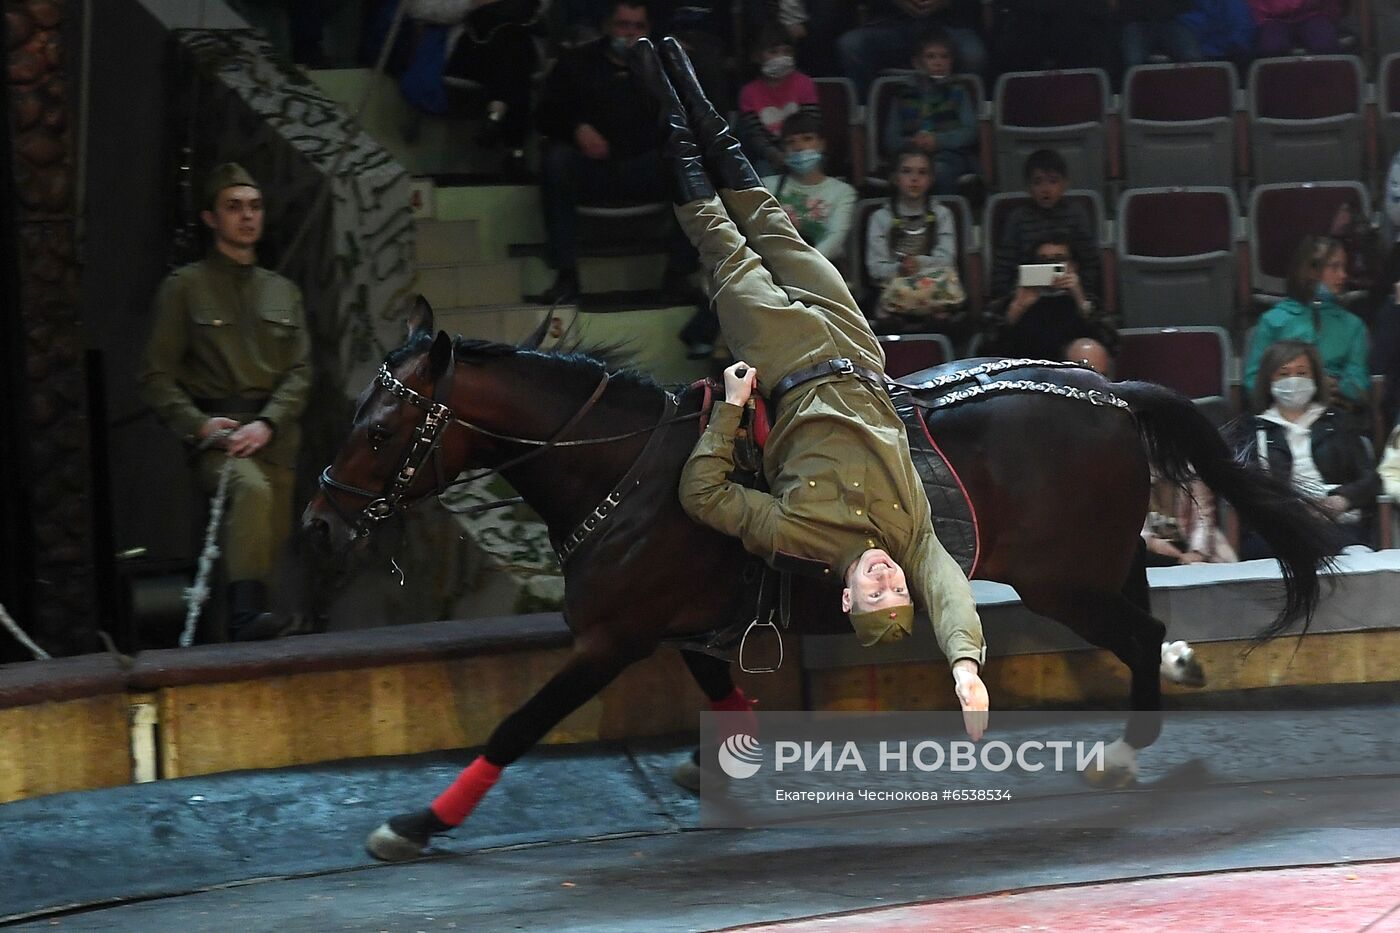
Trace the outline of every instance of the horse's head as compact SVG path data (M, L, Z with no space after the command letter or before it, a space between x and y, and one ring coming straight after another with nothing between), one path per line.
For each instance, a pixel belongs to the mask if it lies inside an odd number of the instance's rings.
M360 395L349 435L334 462L320 476L320 490L303 513L303 530L339 552L367 535L376 524L418 500L436 493L465 467L469 451L462 431L450 431L456 417L449 405L456 375L454 341L444 332L434 333L433 312L421 296L410 319L407 344L390 354L373 381Z

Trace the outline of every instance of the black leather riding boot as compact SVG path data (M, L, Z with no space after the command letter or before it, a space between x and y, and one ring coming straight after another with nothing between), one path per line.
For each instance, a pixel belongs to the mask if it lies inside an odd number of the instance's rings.
M657 102L659 109L660 151L676 205L713 198L715 189L705 169L702 151L688 122L685 109L666 76L655 47L648 39L642 38L635 43L633 51L633 72L645 89Z
M680 43L674 37L665 37L661 43L661 55L670 82L684 104L690 123L704 151L706 164L716 185L721 188L740 190L762 187L762 181L743 152L739 141L729 125L705 96L690 60Z

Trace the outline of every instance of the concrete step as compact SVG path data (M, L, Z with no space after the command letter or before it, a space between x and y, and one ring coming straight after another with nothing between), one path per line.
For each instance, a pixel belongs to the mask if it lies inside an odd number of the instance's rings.
M511 344L517 344L531 334L551 310L546 306L526 303L435 309L435 319L437 326L452 334L460 334L465 337ZM547 336L544 345L547 349L558 337L573 328L577 310L569 305L554 308L550 331L553 336Z
M475 219L459 220L446 220L424 219L416 222L417 262L419 267L477 262L483 259L479 235L478 223Z
M521 270L518 262L513 260L494 260L496 261L423 266L418 267L418 289L435 308L482 307L519 304L521 300Z

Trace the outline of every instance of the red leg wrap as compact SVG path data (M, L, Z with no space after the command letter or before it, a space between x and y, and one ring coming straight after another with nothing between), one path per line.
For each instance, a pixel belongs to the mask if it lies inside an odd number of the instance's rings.
M741 732L756 736L758 731L757 719L752 709L756 702L746 697L741 688L735 687L730 694L718 701L711 701L710 705L713 711L737 714L725 717L725 721L729 724L720 740Z
M436 798L430 808L440 821L452 826L462 823L500 776L503 769L491 763L484 756L480 756L459 774L450 787Z

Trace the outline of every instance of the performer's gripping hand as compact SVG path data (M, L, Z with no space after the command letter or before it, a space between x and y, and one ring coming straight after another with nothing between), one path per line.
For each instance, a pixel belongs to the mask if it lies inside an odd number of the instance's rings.
M988 719L989 700L987 690L980 677L977 664L969 659L961 659L952 665L952 671L955 682L955 691L963 711L965 728L969 736L975 741L980 739L986 730Z
M748 401L754 389L757 377L757 370L743 361L738 361L724 371L725 394L725 402L742 408Z

